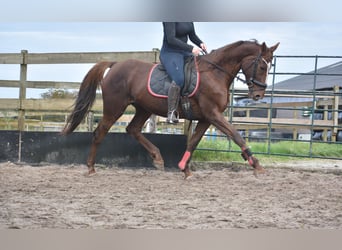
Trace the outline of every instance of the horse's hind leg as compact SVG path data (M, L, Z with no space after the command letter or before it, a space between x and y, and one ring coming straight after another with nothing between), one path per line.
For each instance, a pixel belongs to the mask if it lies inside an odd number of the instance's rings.
M93 138L91 147L87 162L88 170L88 174L90 175L95 173L95 169L94 167L97 149L99 145L102 141L115 121L122 115L120 114L121 115L114 116L104 115L100 122L99 123L93 134Z
M145 137L141 132L143 126L148 118L150 117L151 113L141 108L141 107L137 106L135 115L129 124L126 129L127 133L131 135L148 151L150 155L153 160L153 164L156 168L160 170L164 170L164 161L160 153L160 150Z

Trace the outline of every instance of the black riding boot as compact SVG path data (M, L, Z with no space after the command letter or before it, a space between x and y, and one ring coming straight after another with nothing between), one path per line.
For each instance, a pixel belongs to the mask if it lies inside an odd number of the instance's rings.
M168 109L167 122L171 124L175 124L178 123L178 114L177 109L179 101L180 91L180 87L173 81L171 84L171 85L168 92Z

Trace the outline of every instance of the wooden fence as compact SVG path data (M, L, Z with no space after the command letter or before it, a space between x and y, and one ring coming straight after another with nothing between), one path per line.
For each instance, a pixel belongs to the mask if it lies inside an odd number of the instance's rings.
M112 61L122 61L128 59L136 59L154 63L158 62L159 58L159 50L143 52L112 52L90 53L29 53L25 49L20 53L6 53L0 54L0 64L20 64L20 79L16 80L8 80L0 79L0 87L7 88L5 87L19 88L19 95L18 99L14 99L6 98L0 99L0 112L2 112L2 129L16 129L20 131L28 130L46 127L54 127L58 129L63 125L59 123L48 122L44 121L44 116L50 115L63 116L67 115L74 101L73 99L26 99L26 88L66 89L71 90L78 90L81 82L66 82L44 81L27 81L28 64L83 64L96 63L103 60ZM98 97L90 114L91 117L96 116L100 116L102 111L102 99ZM92 119L86 119L90 122L80 126L80 130L88 130L92 129ZM118 122L124 122L131 117L124 115ZM36 117L33 119L28 119L28 117Z

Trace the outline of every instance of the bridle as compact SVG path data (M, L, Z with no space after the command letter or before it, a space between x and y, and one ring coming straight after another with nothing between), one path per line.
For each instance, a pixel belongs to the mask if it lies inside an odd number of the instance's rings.
M238 76L235 76L229 72L219 65L203 57L201 59L212 65L219 70L232 77L246 84L247 84L248 88L251 89L256 85L264 89L268 88L266 83L263 83L255 79L257 71L257 70L260 60L266 64L269 71L270 65L270 63L265 60L261 55L261 53L258 54L258 55L253 61L247 68L246 70L247 70L251 67L254 66L253 70L253 74L251 78L248 80L247 81L243 79ZM202 52L205 54L207 54L206 50Z
M256 85L264 89L268 88L266 83L263 83L255 79L255 78L257 71L258 66L260 61L260 59L266 64L268 69L270 68L269 64L261 55L261 53L259 53L259 54L253 62L246 68L249 69L253 64L254 66L253 70L253 74L252 76L247 83L245 82L248 86L249 88L253 88L253 85ZM267 73L268 75L268 71L267 69Z

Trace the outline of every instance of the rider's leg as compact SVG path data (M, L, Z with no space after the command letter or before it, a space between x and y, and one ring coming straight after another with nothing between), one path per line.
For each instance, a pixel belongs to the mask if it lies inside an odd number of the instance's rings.
M172 81L170 88L168 92L168 107L167 122L173 124L178 122L178 117L177 110L179 102L180 96L180 91L184 84L184 55L180 53L166 52L163 51L160 56L160 59Z
M178 114L177 109L179 102L180 92L180 88L173 80L172 82L168 92L168 108L167 121L168 123L173 124L178 123Z

